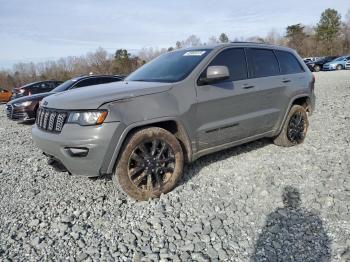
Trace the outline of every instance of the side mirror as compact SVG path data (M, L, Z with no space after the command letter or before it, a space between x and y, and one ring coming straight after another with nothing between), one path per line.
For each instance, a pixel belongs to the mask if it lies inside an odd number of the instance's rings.
M228 70L227 66L209 66L207 69L206 73L206 77L204 77L199 80L199 84L204 85L202 84L214 83L223 80L228 79L230 76L229 70Z

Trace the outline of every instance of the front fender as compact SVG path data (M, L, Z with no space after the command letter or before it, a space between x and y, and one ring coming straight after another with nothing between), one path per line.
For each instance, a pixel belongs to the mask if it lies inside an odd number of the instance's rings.
M131 124L127 126L121 123L118 127L114 134L112 138L104 160L100 170L100 174L110 174L113 172L114 168L119 156L122 147L124 142L128 136L133 130L147 126L151 126L157 124L168 121L173 121L179 123L178 119L174 117L163 117L159 118L156 118L138 122ZM186 138L188 142L186 147L192 147L186 130L184 130ZM189 154L192 155L192 150L189 148ZM182 124L179 125L183 128Z

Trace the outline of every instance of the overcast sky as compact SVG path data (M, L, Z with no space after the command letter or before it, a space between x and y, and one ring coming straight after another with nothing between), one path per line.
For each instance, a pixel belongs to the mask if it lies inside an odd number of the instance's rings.
M329 7L337 9L344 16L350 7L349 0L334 0L330 1L316 0L300 0L288 1L275 0L271 1L261 0L242 1L222 0L179 0L175 1L163 0L59 0L0 0L0 68L9 68L14 63L31 61L35 62L72 55L82 55L101 47L112 53L119 48L125 48L135 52L143 47L166 47L173 46L177 40L183 40L192 34L196 34L203 42L213 35L217 36L222 32L227 33L230 39L259 35L264 37L272 28L283 34L287 25L298 23L309 25L317 23L322 11Z

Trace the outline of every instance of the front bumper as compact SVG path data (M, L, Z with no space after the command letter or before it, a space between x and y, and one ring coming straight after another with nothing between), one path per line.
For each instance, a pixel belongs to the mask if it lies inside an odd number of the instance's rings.
M69 172L75 175L92 177L100 175L100 170L113 136L120 123L118 122L112 122L110 123L105 123L99 126L80 126L76 124L65 124L60 134L52 133L40 130L35 124L32 129L32 137L37 146L49 157L59 160ZM87 148L88 152L87 156L72 156L66 148Z
M9 119L16 121L26 121L35 119L36 115L35 116L35 112L32 108L22 107L14 107L13 105L9 105L9 103L6 107L6 114Z
M325 66L323 66L322 70L325 71L331 71L336 70L336 66L334 65L335 66L331 65L333 66L327 65Z

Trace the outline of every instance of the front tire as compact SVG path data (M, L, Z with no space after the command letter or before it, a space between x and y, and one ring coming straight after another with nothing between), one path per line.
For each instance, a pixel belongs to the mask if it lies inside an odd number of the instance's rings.
M322 68L318 65L315 65L314 70L315 72L319 72L321 69Z
M113 181L116 187L118 182L126 194L135 199L141 201L159 197L163 193L167 193L173 189L181 177L183 172L184 157L182 149L180 144L176 137L165 129L155 127L151 127L133 133L126 142L122 150L122 154L118 162L116 170L113 176Z
M308 117L307 113L305 108L299 105L293 105L290 110L287 117L282 129L279 135L275 138L273 142L277 145L287 147L289 147L303 143L304 139L305 139L309 124Z

